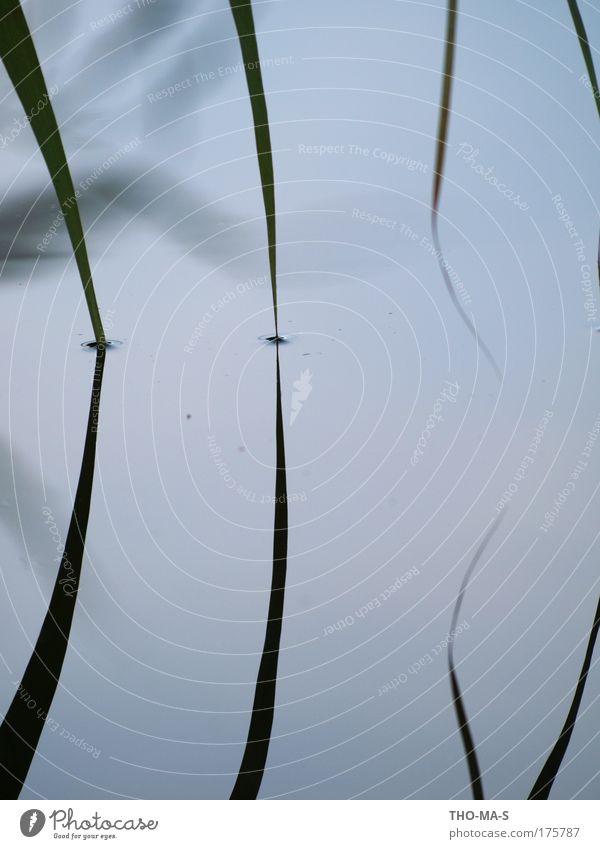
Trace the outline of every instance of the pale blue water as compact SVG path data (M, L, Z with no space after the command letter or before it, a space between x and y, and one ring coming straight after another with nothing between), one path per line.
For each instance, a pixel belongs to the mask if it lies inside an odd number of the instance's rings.
M477 541L500 510L508 511L465 596L454 652L489 797L524 798L564 722L598 596L599 355L597 349L598 117L566 2L462 2L456 77L439 231L457 295L505 372L501 386L476 350L444 288L431 239L429 216L445 20L443 2L258 3L255 10L271 124L278 212L280 328L291 340L280 348L290 503L289 569L275 723L261 796L293 798L469 798L468 776L450 697L445 656L454 600ZM61 683L23 794L32 798L226 798L240 765L262 643L270 582L274 483L274 347L258 340L274 333L264 217L245 80L228 4L155 1L148 5L29 2L25 6L54 98L81 203L107 335L123 342L108 353L100 418L99 455L83 582ZM3 146L0 204L4 264L0 280L1 480L0 709L8 707L37 635L55 575L61 539L49 532L42 509L49 508L64 542L80 462L94 354L80 349L92 335L63 225L51 231L59 210L28 127ZM594 662L572 742L553 796L598 797L600 669ZM2 74L0 129L6 139L21 112ZM599 10L587 2L581 6L592 45L600 41Z

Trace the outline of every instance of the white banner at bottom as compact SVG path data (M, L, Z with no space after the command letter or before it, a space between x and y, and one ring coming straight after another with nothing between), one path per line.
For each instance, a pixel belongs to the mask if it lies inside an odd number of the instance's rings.
M503 802L411 801L267 801L250 802L204 801L36 801L0 802L0 847L14 847L76 844L155 847L180 846L235 848L247 846L263 849L303 849L385 847L491 847L546 847L550 849L600 849L600 803L595 801Z

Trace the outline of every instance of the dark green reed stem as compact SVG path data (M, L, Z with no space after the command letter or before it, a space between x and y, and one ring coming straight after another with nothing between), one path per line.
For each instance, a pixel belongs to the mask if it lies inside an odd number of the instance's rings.
M262 79L259 54L254 24L251 0L230 0L231 7L241 49L252 110L255 137L266 219L275 327L275 336L279 337L276 267L276 227L273 161L267 108Z
M598 87L598 81L590 45L583 20L576 0L567 0L580 45L589 78L596 107L600 117L600 91ZM597 262L598 266L598 276L600 282L600 236L599 242Z
M0 55L20 100L46 163L60 204L73 248L97 344L104 341L104 332L96 299L76 194L53 109L32 37L19 0L0 0Z
M548 799L553 784L559 771L576 723L578 712L583 696L586 682L592 659L600 625L600 600L596 609L593 623L590 632L586 651L572 702L567 717L560 734L543 767L529 795L530 800Z
M443 77L437 135L432 201L431 225L433 241L441 273L448 293L460 317L484 354L499 380L501 380L501 372L491 352L481 338L459 300L448 273L439 238L439 208L442 190L451 107L453 84L456 35L458 16L458 0L449 0L447 8L447 18L445 43Z
M600 599L599 601L589 635L586 651L573 698L564 724L560 734L548 756L529 795L529 800L547 800L565 755L575 726L580 705L582 700L600 626ZM576 0L567 0L592 88L597 109L600 117L600 107L598 83L590 46L584 24ZM599 277L600 275L600 258L599 260Z
M96 358L82 463L74 504L64 550L47 612L34 649L17 691L0 727L0 799L17 799L25 781L56 691L67 649L80 580L92 491L98 423L98 415L105 358L105 346L101 342L96 348Z
M465 593L473 573L484 551L497 528L503 514L499 515L480 543L471 562L468 567L459 590L455 604L449 633L451 637L448 649L448 664L453 703L458 723L470 777L473 799L478 800L484 800L484 794L482 780L474 741L470 729L469 722L456 671L454 659L454 637Z
M0 55L23 107L49 171L69 233L96 340L96 358L82 463L66 541L49 606L33 652L16 693L0 727L0 798L17 799L26 778L54 697L66 654L80 580L91 501L95 459L100 398L105 358L105 337L95 295L90 267L79 212L77 198L50 98L27 23L18 0L0 0Z
M273 548L273 566L268 615L264 645L258 674L248 737L239 773L230 799L255 799L258 794L264 773L273 724L278 662L282 627L287 564L288 514L285 457L279 364L279 346L277 342L277 390L276 409L277 451L276 494Z
M275 329L276 357L276 469L272 576L265 639L257 679L248 736L239 772L230 799L256 799L263 779L271 736L274 716L278 665L283 618L287 565L288 527L288 505L280 364L280 341L278 319L276 262L276 232L274 174L267 108L262 79L252 8L250 0L230 0L231 7L240 43L252 108L256 145L266 219Z
M600 92L591 50L583 20L576 0L567 0L577 35L592 88L597 109L600 117Z

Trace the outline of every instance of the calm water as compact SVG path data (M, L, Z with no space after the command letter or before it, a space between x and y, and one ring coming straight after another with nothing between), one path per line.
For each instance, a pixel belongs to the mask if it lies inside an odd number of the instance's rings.
M468 777L450 697L445 648L452 639L488 796L525 797L565 719L598 597L599 354L597 348L598 118L565 2L461 3L455 93L439 230L457 295L504 370L501 386L458 317L444 288L430 234L429 212L445 19L443 2L315 3L258 4L256 18L272 129L278 212L280 326L289 339L281 349L290 508L289 570L274 729L261 796L294 798L470 798ZM271 566L275 445L275 350L258 338L274 333L264 217L243 67L228 5L179 2L79 4L26 4L77 185L107 335L123 342L108 353L100 421L98 463L83 581L61 682L23 796L34 798L225 798L231 790L243 751L265 626ZM3 591L0 602L0 707L8 707L39 631L64 543L79 467L95 353L80 346L92 336L66 233L28 126L10 135L23 115L3 74L0 125L3 137L0 214L2 218L1 328L0 517ZM599 791L597 710L600 670L594 665L555 796L595 798ZM456 634L449 634L454 599L477 542L500 511L506 513L468 589ZM600 18L587 4L584 11L591 43L599 43Z

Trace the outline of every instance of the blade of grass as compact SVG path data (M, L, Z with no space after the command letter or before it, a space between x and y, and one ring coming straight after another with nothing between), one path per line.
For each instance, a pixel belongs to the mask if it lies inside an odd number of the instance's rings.
M576 32L578 37L584 61L588 74L597 110L600 118L600 90L598 86L598 81L590 45L584 23L576 0L567 0ZM599 235L598 246L598 278L600 284L600 237Z
M449 641L448 654L448 667L454 707L458 723L470 777L472 793L475 800L484 800L483 785L474 741L470 729L469 722L456 671L454 659L454 638ZM468 567L460 587L455 604L449 632L451 636L455 633L464 597L474 571L484 551L497 528L504 514L501 513L484 536L476 551L474 556Z
M105 346L101 342L96 349L96 358L82 463L74 504L64 550L47 612L33 652L18 689L0 727L0 799L17 799L25 781L56 691L66 653L80 579L90 507L94 469L100 398L105 358Z
M287 563L288 527L288 504L280 364L276 262L276 232L274 174L267 108L262 79L251 0L229 0L241 48L252 109L256 146L262 189L266 220L275 330L276 356L276 467L272 578L264 644L257 679L248 736L239 772L230 799L256 799L263 779L273 725L281 634L282 630Z
M81 468L65 546L48 609L36 644L18 689L0 727L0 798L17 799L25 781L53 700L66 654L79 585L91 502L100 398L105 358L105 336L96 300L76 195L48 91L26 20L18 0L0 0L0 55L25 111L49 171L67 226L84 292L96 342L96 359Z
M548 799L554 782L559 771L575 726L580 705L582 700L600 625L600 600L599 600L590 632L586 651L571 705L561 732L544 765L529 795L530 800Z
M0 0L0 53L5 67L23 107L44 158L56 192L69 234L83 287L95 337L97 343L104 342L104 332L96 299L76 195L54 112L29 28L19 0Z
M560 734L548 756L529 795L530 800L548 799L554 782L556 778L567 750L576 722L579 709L582 700L600 625L600 599L589 635L586 651L573 698L564 724ZM592 88L597 109L600 118L600 95L594 63L584 23L576 0L567 0ZM600 239L599 247L598 270L600 279Z
M229 0L239 40L251 104L258 161L261 180L267 227L268 246L275 328L275 336L279 339L277 286L276 279L276 227L273 161L267 108L263 85L259 54L254 24L251 0Z
M268 615L265 638L257 680L248 737L238 776L231 794L231 799L256 799L263 778L273 724L279 651L282 628L287 562L288 514L285 458L283 436L283 425L279 365L279 354L277 350L277 390L276 409L277 431L277 465L275 495L276 494L273 548L273 567Z
M433 242L439 266L447 291L458 314L488 361L498 379L501 380L501 372L491 352L480 336L459 300L452 284L442 250L439 235L439 208L443 183L443 178L450 118L454 73L454 63L458 14L458 0L448 0L445 42L443 76L436 146L436 154L432 195L431 229Z
M600 117L600 92L590 45L583 20L578 5L577 0L567 0L570 11L578 38L594 96L595 103Z

